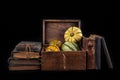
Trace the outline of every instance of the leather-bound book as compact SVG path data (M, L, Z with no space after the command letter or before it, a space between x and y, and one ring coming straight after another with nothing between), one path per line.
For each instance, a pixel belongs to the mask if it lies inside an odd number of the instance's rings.
M33 70L40 69L40 60L38 59L14 59L11 57L8 59L9 67L8 66L9 70Z
M12 57L15 59L29 59L40 58L41 42L37 42L27 41L22 41L20 42L16 45L14 49L11 53Z

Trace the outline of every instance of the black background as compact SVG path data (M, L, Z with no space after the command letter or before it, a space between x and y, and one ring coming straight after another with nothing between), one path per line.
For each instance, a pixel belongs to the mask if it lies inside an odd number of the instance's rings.
M115 35L116 35L114 24L114 19L113 11L112 0L108 0L110 1L85 1L75 2L75 1L70 4L70 2L58 1L54 3L52 2L48 2L36 4L26 3L24 5L24 2L22 3L9 4L5 3L5 5L1 5L0 25L0 36L1 34L0 43L0 48L1 46L0 53L0 69L1 79L13 79L17 80L18 79L22 80L27 79L27 80L32 79L36 80L37 79L51 79L49 80L58 79L65 79L63 78L69 79L73 78L74 79L78 79L85 80L90 79L95 80L107 78L108 79L116 75L116 72L119 72L119 53L116 46L117 42ZM102 58L102 69L100 70L77 71L57 72L51 72L31 71L9 71L8 68L7 58L10 57L10 53L18 42L23 41L37 41L42 42L42 20L44 19L80 19L82 24L81 27L84 36L88 36L91 34L97 34L105 37L105 38L111 58L113 63L114 69L108 69L108 67L106 64L104 56Z

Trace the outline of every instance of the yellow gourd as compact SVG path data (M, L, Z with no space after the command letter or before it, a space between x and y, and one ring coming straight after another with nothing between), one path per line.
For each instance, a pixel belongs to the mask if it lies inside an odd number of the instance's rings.
M83 35L82 36L82 32L81 29L75 26L73 26L69 28L65 31L64 36L65 41L72 42L77 42L81 40Z
M60 51L59 47L54 45L50 45L44 49L46 50L44 51L49 52L53 52Z
M49 45L54 45L60 47L62 43L60 40L51 40L49 43Z

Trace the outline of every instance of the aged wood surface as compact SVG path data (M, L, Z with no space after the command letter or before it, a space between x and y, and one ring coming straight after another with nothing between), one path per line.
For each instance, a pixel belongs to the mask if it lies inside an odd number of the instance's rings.
M64 33L69 27L73 26L80 27L80 20L43 20L43 44L46 44L51 40L57 39L63 42L64 42Z

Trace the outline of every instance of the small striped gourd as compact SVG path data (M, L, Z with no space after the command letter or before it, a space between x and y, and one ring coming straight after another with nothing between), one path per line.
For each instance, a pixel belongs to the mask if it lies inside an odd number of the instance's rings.
M74 42L64 42L61 47L61 50L64 51L76 51L80 50L78 45Z

